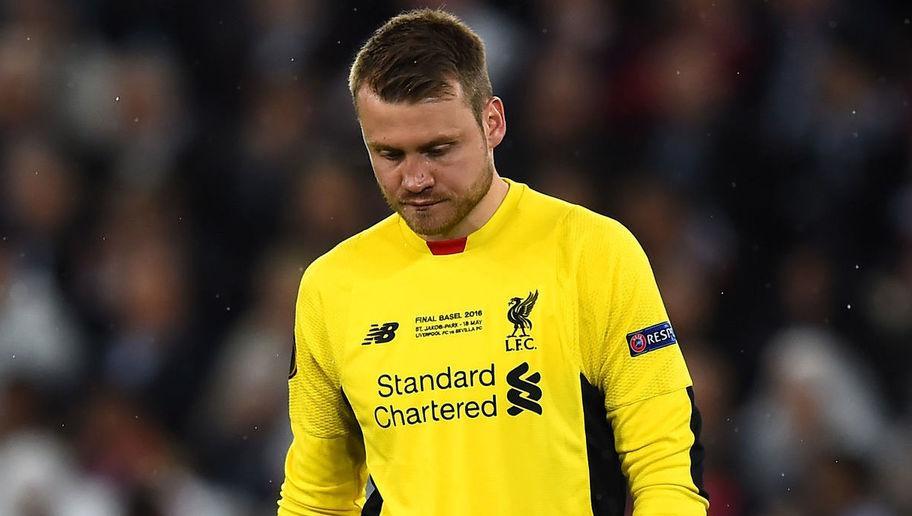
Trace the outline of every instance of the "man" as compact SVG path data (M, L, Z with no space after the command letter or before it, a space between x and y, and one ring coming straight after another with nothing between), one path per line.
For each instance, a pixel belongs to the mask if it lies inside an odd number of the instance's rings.
M481 40L458 19L442 11L420 10L397 16L378 29L357 55L350 74L350 88L376 180L395 214L344 242L312 264L303 275L296 308L296 350L290 382L290 413L294 438L288 453L279 514L498 515L582 515L623 514L629 486L636 514L705 514L708 503L701 479L700 418L694 406L690 379L646 258L633 236L615 221L501 178L494 167L493 150L503 139L506 128L503 102L492 94ZM376 487L365 500L368 473Z

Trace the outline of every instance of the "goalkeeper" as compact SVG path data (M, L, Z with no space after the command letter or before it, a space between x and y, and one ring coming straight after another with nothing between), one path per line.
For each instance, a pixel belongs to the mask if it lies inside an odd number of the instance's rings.
M492 94L482 41L456 17L442 11L420 10L398 15L379 28L359 51L350 72L350 89L376 181L394 214L317 259L303 275L296 305L295 348L289 385L293 441L288 451L279 515L622 515L630 492L635 516L707 514L708 498L702 487L700 423L688 372L646 257L635 239L620 223L499 176L492 155L507 131L503 101ZM375 486L366 497L368 476Z

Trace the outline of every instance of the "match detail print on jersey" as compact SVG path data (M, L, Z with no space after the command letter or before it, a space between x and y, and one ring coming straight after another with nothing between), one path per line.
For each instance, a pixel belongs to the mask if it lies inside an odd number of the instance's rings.
M432 337L448 336L481 331L483 328L483 310L479 308L472 308L443 313L433 314L423 314L415 316L414 320L415 328L415 339L421 339Z

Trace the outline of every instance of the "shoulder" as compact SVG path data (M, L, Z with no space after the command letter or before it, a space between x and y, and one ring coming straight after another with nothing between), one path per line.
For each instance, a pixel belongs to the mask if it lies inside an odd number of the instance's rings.
M567 247L576 250L582 254L598 254L603 256L606 252L612 254L618 251L640 249L638 242L631 232L620 222L612 218L595 212L587 208L527 188L522 199L520 217L534 219L534 226L542 229L554 231Z
M376 263L380 257L388 257L401 247L395 245L398 229L398 216L393 214L370 227L346 239L316 259L305 269L302 279L302 289L306 287L316 288L329 284L336 288L351 282L352 278L368 272L372 263Z

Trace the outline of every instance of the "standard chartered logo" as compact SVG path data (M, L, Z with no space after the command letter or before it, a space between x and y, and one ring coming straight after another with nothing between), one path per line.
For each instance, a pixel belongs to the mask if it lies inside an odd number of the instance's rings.
M374 420L381 429L465 419L492 418L498 416L498 401L495 389L497 377L494 362L487 367L478 369L454 369L449 366L445 370L415 375L381 374L377 379L377 395L392 402L374 407ZM542 408L539 402L543 393L538 384L542 376L537 372L523 377L529 370L529 364L524 362L506 374L506 381L510 387L506 397L511 404L506 413L515 416L525 410L541 414ZM434 399L418 405L401 402L419 394L465 389L474 394L469 399L446 401ZM478 395L479 390L490 393Z
M541 374L536 372L523 378L530 368L528 362L523 362L507 374L507 382L511 387L507 393L507 400L514 405L507 409L508 414L512 416L517 416L525 410L534 412L540 415L542 414L542 408L538 401L540 401L543 394L541 388L537 385L541 379Z

